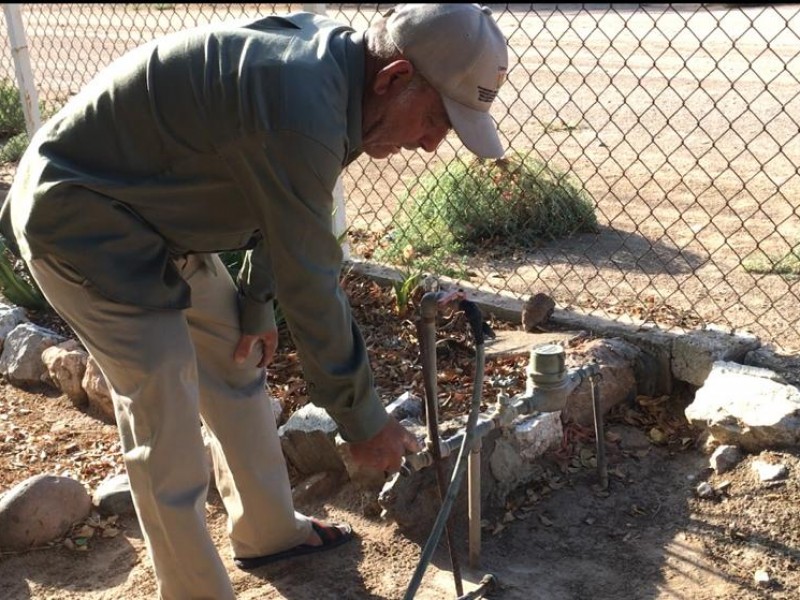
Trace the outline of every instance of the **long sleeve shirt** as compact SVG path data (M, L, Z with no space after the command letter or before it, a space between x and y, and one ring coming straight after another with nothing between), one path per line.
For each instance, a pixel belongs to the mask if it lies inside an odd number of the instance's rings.
M362 441L377 433L388 418L374 388L365 345L339 282L343 254L331 230L334 185L343 168L360 154L365 57L363 34L326 18L304 13L247 22L213 25L168 35L134 50L111 64L37 132L20 164L0 217L0 230L25 259L53 253L71 266L102 294L115 301L146 307L182 309L191 305L190 290L170 259L183 254L248 249L239 280L242 299L241 326L243 333L259 333L274 327L273 300L278 299L298 349L312 402L328 410L346 441Z

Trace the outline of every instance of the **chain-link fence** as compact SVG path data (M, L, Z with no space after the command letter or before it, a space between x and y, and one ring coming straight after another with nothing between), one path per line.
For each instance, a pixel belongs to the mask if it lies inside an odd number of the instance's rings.
M561 307L615 315L627 314L668 325L695 327L713 323L754 332L783 350L796 351L800 320L800 175L800 9L797 5L631 4L490 5L510 43L510 70L493 112L510 150L534 158L566 177L591 204L598 220L595 230L522 247L498 238L477 249L453 251L441 258L442 264L475 286L521 298L537 292L550 293ZM393 5L157 4L25 4L22 13L37 90L46 113L77 92L101 68L128 49L170 31L228 18L253 17L292 10L326 8L328 15L362 30ZM343 175L352 256L378 260L401 216L408 213L408 199L425 173L437 173L454 158L467 156L455 135L449 135L435 156L406 152L387 161L357 160ZM0 78L13 82L14 68L9 51L0 62Z

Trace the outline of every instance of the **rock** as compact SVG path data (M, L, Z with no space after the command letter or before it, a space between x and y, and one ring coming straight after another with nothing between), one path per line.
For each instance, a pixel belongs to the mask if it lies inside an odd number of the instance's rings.
M129 480L127 474L120 474L107 477L98 487L92 497L92 502L101 514L108 515L114 514L119 515L126 515L135 514L135 510L131 493Z
M552 298L543 293L538 293L527 299L524 305L521 316L521 320L524 331L528 332L532 332L549 320L553 313L555 308L555 303Z
M111 393L105 378L95 360L89 356L83 378L81 384L88 398L88 404L101 419L111 424L116 423L116 418Z
M23 323L29 322L25 310L20 307L14 307L3 305L0 308L0 349L1 351L5 339L11 331L19 325Z
M76 344L73 339L66 342L45 349L42 354L42 361L47 369L50 378L59 390L66 394L76 407L84 407L88 402L88 396L82 386L82 382L84 377L89 356L87 352L79 348L75 348Z
M394 521L403 533L409 537L417 539L426 539L431 530L442 504L434 467L429 467L406 476L395 474L384 485L378 496L382 519ZM456 519L462 519L467 513L467 478L465 474L456 500L451 510L451 515ZM452 455L443 463L445 474L451 473L456 458Z
M387 475L384 471L360 465L353 460L349 445L339 436L337 435L335 439L336 448L350 480L358 488L365 490L370 490L376 493L380 491L387 479Z
M746 354L760 345L759 339L754 336L745 334L733 335L712 329L694 331L678 337L674 341L672 345L672 372L675 378L689 383L696 386L703 386L712 369L714 363L722 361L737 362L743 359Z
M280 400L275 397L270 395L270 400L272 407L273 413L275 417L276 425L280 423L283 413L283 406Z
M710 467L718 474L722 474L732 469L741 461L742 457L741 452L737 446L729 445L721 445L715 449L710 459Z
M685 409L686 416L694 426L708 431L719 443L736 445L748 452L756 453L767 448L791 447L800 441L800 390L793 386L781 383L781 379L769 370L726 362L716 362L703 387L696 392L694 401Z
M519 487L532 481L540 479L543 473L543 467L534 460L528 460L522 456L520 443L510 431L504 431L499 434L492 447L485 443L482 460L486 461L488 467L481 477L482 495L485 488L487 495L487 503L495 507L503 507L510 493Z
M0 372L7 376L9 382L15 385L24 385L41 383L49 379L48 372L42 360L42 354L45 349L66 341L65 338L49 330L30 323L22 323L14 328L5 339L0 357Z
M749 351L745 356L743 360L743 364L768 369L778 374L785 380L784 383L788 383L796 386L800 386L800 356L794 355L783 355L766 346L762 346L754 350Z
M293 488L292 493L294 504L302 504L321 500L333 494L340 486L343 482L344 477L342 471L327 471L313 474Z
M754 582L757 587L762 588L769 587L771 584L771 579L769 574L766 570L760 569L755 571L754 576Z
M515 424L512 429L512 434L518 442L520 456L527 461L533 461L545 454L549 450L555 448L560 444L564 434L560 412L538 414L525 418Z
M641 429L623 424L615 424L607 429L607 434L619 436L619 443L620 449L627 451L638 451L650 449L652 443L649 437Z
M698 497L704 499L709 499L715 497L715 491L713 487L707 482L702 482L697 486L696 491Z
M595 360L600 369L600 377L597 381L600 408L603 415L618 404L632 399L636 396L637 385L634 373L634 365L641 352L636 346L618 338L594 340L583 344L567 355L568 367L577 368ZM573 421L584 426L594 426L594 416L590 380L584 380L568 397L563 413L564 421Z
M785 464L774 464L761 460L757 460L752 463L752 468L758 476L759 481L764 482L768 482L785 479L788 474L788 470Z
M311 404L307 404L293 414L285 424L279 428L279 432L282 448L288 462L292 464L300 474L309 475L323 471L341 471L345 468L335 443L336 434L338 429L336 424L326 411Z
M91 510L91 500L84 486L79 482L71 478L42 474L30 478L20 483L4 494L0 503L0 548L5 551L17 551L32 548L53 541L66 534L74 524L86 518Z
M422 419L424 414L423 400L417 396L407 391L402 394L395 400L386 407L386 411L397 420L401 421L408 418L418 419Z

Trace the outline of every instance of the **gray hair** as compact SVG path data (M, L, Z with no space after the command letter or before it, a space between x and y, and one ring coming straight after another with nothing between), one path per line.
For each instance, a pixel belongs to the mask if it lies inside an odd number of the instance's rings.
M371 54L378 64L380 69L394 61L404 57L402 53L393 42L386 27L387 19L383 17L371 25L367 31L365 37L365 44L367 52ZM410 84L411 88L416 89L431 85L418 71L414 70L414 75Z
M381 18L369 27L366 37L366 47L368 51L380 64L385 65L401 57L402 54L392 40L386 27L387 19Z

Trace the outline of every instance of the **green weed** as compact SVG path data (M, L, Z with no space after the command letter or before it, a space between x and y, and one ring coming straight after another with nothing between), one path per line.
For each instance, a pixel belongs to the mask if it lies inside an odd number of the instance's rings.
M50 306L36 284L27 272L23 270L13 258L12 254L6 247L4 241L0 237L0 291L12 304L33 310L44 310Z
M23 132L13 136L0 143L0 163L9 163L18 162L27 148L29 141L27 134Z
M579 232L597 232L597 222L593 205L584 192L571 183L565 175L530 157L515 155L505 160L465 162L457 158L444 167L421 178L418 184L401 202L402 208L392 223L389 243L381 252L383 258L396 264L403 263L404 253L412 252L416 266L430 270L431 263L452 264L454 257L474 252L491 245L492 250L503 249L535 248L548 241L569 237Z
M759 274L773 274L782 276L787 279L794 279L800 276L800 245L781 257L770 257L762 252L754 253L741 262L746 271Z

